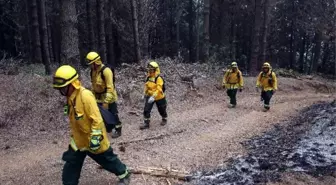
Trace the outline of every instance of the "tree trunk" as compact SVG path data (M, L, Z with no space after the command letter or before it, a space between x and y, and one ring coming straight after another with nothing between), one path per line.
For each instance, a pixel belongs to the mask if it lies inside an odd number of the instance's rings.
M201 4L200 0L197 0L197 5L196 3L197 8L196 13L196 62L200 61L199 60L199 49L200 51L199 47L200 43L199 40L200 42L199 28L200 30L199 26L199 22L200 6L200 2Z
M136 56L136 62L140 62L141 57L140 48L139 38L138 25L137 7L137 5L136 0L130 0L131 2L132 21L133 25L133 29L134 45L134 49Z
M32 18L32 23L33 39L32 37L33 43L34 55L33 60L36 62L40 62L42 61L41 54L41 46L39 30L38 16L37 5L37 0L31 0L31 4Z
M31 0L27 0L25 1L26 15L26 25L28 33L28 37L27 35L29 54L28 52L29 57L29 61L32 62L33 60L33 55L34 51L33 46L33 42L32 25L32 14L30 6Z
M322 34L319 30L315 35L314 42L314 56L312 62L311 68L311 72L317 72L317 70L319 62L321 50Z
M291 24L291 29L290 44L290 57L289 57L290 59L289 66L284 66L287 68L289 67L291 69L293 68L293 64L295 64L295 56L294 41L295 43L294 38L294 22L292 19Z
M176 54L178 57L179 58L181 57L180 48L180 22L182 11L183 10L181 6L182 6L180 1L178 0L176 1L177 5L177 9L176 22Z
M46 75L49 75L51 73L49 56L49 52L48 47L49 49L48 42L48 36L46 19L45 0L38 0L39 8L39 19L40 31L40 35L41 47L42 61L45 67L45 71Z
M269 19L270 9L271 9L269 0L265 0L264 3L264 12L263 29L262 41L261 48L262 55L261 60L261 62L258 67L261 67L261 63L265 62L266 60L267 41L268 29Z
M105 30L104 19L105 21L104 14L105 0L96 0L97 6L97 13L98 23L97 28L98 26L98 30L99 40L98 38L99 44L99 53L103 62L107 61L106 60L106 43L105 34Z
M52 6L53 4L53 11L54 17L53 15L53 20L50 31L51 33L52 44L53 54L54 58L56 63L61 64L61 27L60 22L61 24L60 16L56 16L59 15L60 15L60 1L56 0L58 1L54 0Z
M194 54L194 30L193 32L194 24L194 11L193 4L194 4L193 0L189 0L188 11L188 20L189 36L189 41L188 45L189 53L189 62L193 62L195 61Z
M210 45L209 40L210 40L209 33L209 24L210 6L210 0L204 0L204 35L203 52L203 62L208 62L209 58L209 49Z
M300 51L299 61L300 67L299 71L302 73L305 71L305 67L304 63L305 65L304 56L305 51L306 39L306 35L305 32L302 36L302 40L301 44Z
M61 38L61 62L69 64L77 68L78 70L79 64L79 59L78 61L79 55L78 34L78 30L76 26L78 22L77 20L77 16L75 7L75 0L60 0L60 6Z
M326 65L329 59L330 53L330 44L333 42L331 41L327 41L324 45L323 51L323 55L321 67L318 70L320 69L321 72L325 72L323 71L326 67Z
M55 59L53 55L52 40L51 29L51 25L50 21L51 22L49 17L47 17L47 27L48 43L49 59L50 63L56 62L55 61Z
M258 66L259 46L260 30L262 20L261 19L262 10L261 9L261 0L255 0L255 11L254 25L252 37L251 52L251 56L249 64L249 70L252 75L258 74L257 73L259 69Z
M234 1L232 2L230 2L230 17L231 21L230 32L230 40L229 38L230 44L230 57L231 61L236 61L236 36L236 29L235 16L235 12L234 7L235 9L235 5ZM222 31L221 34L222 36Z
M167 28L168 30L167 25L168 27L167 22L167 4L166 0L163 0L161 3L162 9L161 11L163 16L159 19L161 19L161 27L166 29L163 29L163 44L162 42L163 48L163 56L166 57L167 55Z
M106 43L107 49L107 63L111 64L113 67L114 69L116 66L114 57L114 53L113 36L113 26L112 22L113 16L113 4L111 0L106 0L105 18L106 28L106 39L107 45Z
M96 40L94 32L93 24L94 25L93 21L94 15L94 11L95 3L93 1L95 0L86 0L86 10L87 16L86 14L87 19L88 35L88 44L89 42L88 49L91 51L96 51L98 50L97 45L95 40Z

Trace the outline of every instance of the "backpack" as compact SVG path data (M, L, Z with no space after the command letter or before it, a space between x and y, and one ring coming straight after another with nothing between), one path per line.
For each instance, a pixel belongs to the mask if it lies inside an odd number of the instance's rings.
M156 83L159 76L160 77L161 77L161 78L163 81L162 91L165 92L166 88L165 87L165 81L164 80L160 75L159 75L155 77L154 83ZM147 77L146 82L149 81L150 77Z
M103 81L105 82L105 77L103 73L103 72L106 68L110 68L112 72L112 81L115 88L115 72L114 68L110 67L104 65L99 72ZM90 73L90 77L92 78L92 74L93 72L91 69Z

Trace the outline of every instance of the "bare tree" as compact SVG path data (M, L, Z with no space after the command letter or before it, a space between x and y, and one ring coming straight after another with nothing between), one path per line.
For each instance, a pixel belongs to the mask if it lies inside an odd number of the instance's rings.
M50 61L48 39L47 24L46 19L45 0L38 0L39 8L39 16L40 34L41 38L40 36L41 46L42 60L45 67L45 72L48 76L51 72L50 65Z
M195 61L194 50L194 28L195 20L194 15L195 13L194 8L194 4L193 0L189 0L188 7L188 19L189 37L188 45L189 53L189 62L193 62Z
M87 16L86 14L87 19L88 35L88 42L89 44L88 49L91 50L97 50L97 46L96 44L94 30L94 22L93 24L95 5L94 0L86 0L86 10Z
M136 0L130 0L131 2L131 6L132 18L133 28L134 44L134 50L136 54L136 62L140 62L141 57L140 48L139 38L138 25L137 7L137 5Z
M180 46L180 25L182 12L183 10L181 1L177 0L176 3L177 10L176 11L176 54L178 57L179 58L181 57Z
M204 0L204 35L203 52L203 61L206 62L208 61L209 57L209 49L210 43L209 30L209 23L210 5L210 0Z
M112 1L108 0L106 0L105 11L105 18L106 34L107 58L107 63L111 64L114 68L115 66L114 52L113 33L113 26L112 22L113 16L113 5Z
M105 20L104 16L105 12L104 10L105 4L105 0L96 0L97 8L97 14L98 22L97 20L98 26L97 24L98 30L98 35L99 37L98 41L99 49L99 53L102 59L102 61L106 61L106 47L105 30Z
M34 53L34 61L41 61L41 44L40 39L39 26L38 17L37 4L36 0L30 0L31 9L32 17L32 34L33 36L32 40Z
M262 21L261 18L262 11L261 10L261 0L255 0L255 10L254 27L252 37L251 52L251 56L249 64L249 68L251 73L253 74L257 74L258 69L258 65L259 47L260 29Z
M79 57L79 53L78 30L76 26L78 22L77 20L77 16L75 7L75 0L60 0L60 6L61 38L61 62L70 64L78 68L79 67L79 63L78 59Z
M263 29L262 37L261 50L262 54L261 59L261 63L266 61L266 54L267 44L268 28L270 12L271 7L270 4L270 0L264 0L264 12ZM261 65L257 66L260 67L260 66Z

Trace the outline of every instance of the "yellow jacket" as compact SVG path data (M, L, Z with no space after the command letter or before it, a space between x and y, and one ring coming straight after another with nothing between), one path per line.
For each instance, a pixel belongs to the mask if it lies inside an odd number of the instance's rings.
M101 70L104 65L102 63L98 69L92 71L91 76L92 87L92 91L96 98L98 103L112 103L117 101L118 100L117 93L115 87L113 83L113 74L111 69L107 67L102 71L105 78L105 80L104 81L101 77Z
M147 96L154 96L156 101L163 99L165 96L165 95L162 88L163 88L163 83L164 83L163 79L159 76L160 74L160 70L161 69L157 68L154 76L149 76L151 75L147 74L146 81L144 89L144 94ZM155 82L156 76L157 77L156 84Z
M70 145L75 151L79 150L84 151L89 151L92 153L101 153L106 151L110 147L110 143L108 139L104 123L98 108L95 98L92 93L92 92L82 87L77 88L68 99L69 112L69 116L71 132L71 141ZM96 151L91 151L89 148L90 139L92 133L96 133L101 131L103 138L100 144L100 148Z
M232 69L230 69L226 71L223 78L223 81L222 85L227 89L235 89L242 88L244 85L243 77L241 72L238 68L234 73Z
M277 78L274 72L273 71L271 75L271 68L268 73L260 72L260 73L257 78L256 86L262 88L263 91L277 90ZM272 83L269 83L269 79L271 79Z

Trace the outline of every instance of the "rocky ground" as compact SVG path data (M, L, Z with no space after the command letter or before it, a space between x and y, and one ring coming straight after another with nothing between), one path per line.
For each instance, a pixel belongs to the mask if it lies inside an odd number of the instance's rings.
M308 146L312 143L313 148L322 151L331 147L326 147L322 144L316 145L308 139L313 137L302 138L302 144L297 144L294 139L298 138L296 130L308 131L307 123L295 126L293 120L298 120L297 115L311 115L301 113L305 109L322 101L330 102L335 99L335 87L332 82L324 79L300 76L295 78L279 77L279 90L273 98L271 111L267 113L262 112L259 94L254 91L255 77L245 77L246 84L244 91L238 94L238 105L236 109L227 109L228 99L224 91L220 87L222 75L222 66L217 65L211 66L203 64L183 64L170 60L159 60L167 86L167 92L169 119L169 124L163 127L159 125L159 118L156 109L153 110L153 119L151 128L146 131L141 131L137 128L142 120L142 86L144 78L143 66L133 66L123 65L122 69L117 69L117 86L120 97L119 106L120 116L124 125L122 137L111 141L113 149L125 163L132 168L143 167L152 167L173 168L180 171L187 171L195 175L196 180L191 183L207 183L207 177L218 171L232 170L235 165L248 165L248 170L243 173L248 182L253 182L258 178L261 183L281 179L293 182L298 177L285 173L273 173L269 178L264 176L284 165L287 173L299 169L302 156L309 156L313 151L302 150L299 146ZM66 149L69 141L67 119L62 114L62 107L64 100L51 87L51 78L29 73L20 73L14 75L0 74L1 91L0 118L0 174L1 184L61 184L61 172L63 164L60 157ZM117 179L112 175L98 168L94 162L88 158L84 165L80 181L80 185L97 184L115 184ZM256 172L260 176L251 178L254 174L248 172L249 170L258 170L259 160L266 161L275 153L267 153L268 149L258 153L256 148L266 148L270 146L285 147L283 156L288 156L287 163L282 164L275 163L277 158L262 165L268 173ZM180 184L187 183L172 179L160 178L144 175L133 175L132 185L155 184ZM89 81L83 70L81 78L85 86L89 86ZM289 140L286 140L286 145L271 143L287 139L287 131ZM303 179L309 179L312 175L308 173ZM329 110L320 115L331 114ZM238 179L243 178L238 176L232 176ZM290 133L291 127L296 128ZM232 174L238 173L233 170Z

